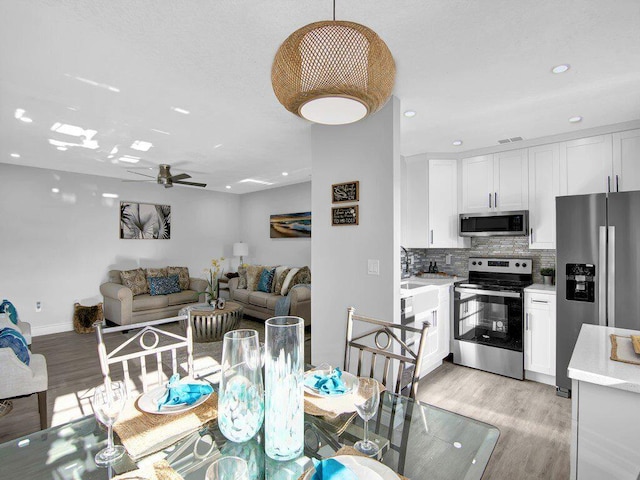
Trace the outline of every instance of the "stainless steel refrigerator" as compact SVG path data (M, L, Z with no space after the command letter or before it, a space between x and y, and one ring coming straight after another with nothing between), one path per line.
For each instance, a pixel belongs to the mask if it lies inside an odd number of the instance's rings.
M567 375L567 369L582 323L640 330L640 191L630 192L558 197L556 201L557 247L557 315L556 382L558 395L570 396L571 382Z

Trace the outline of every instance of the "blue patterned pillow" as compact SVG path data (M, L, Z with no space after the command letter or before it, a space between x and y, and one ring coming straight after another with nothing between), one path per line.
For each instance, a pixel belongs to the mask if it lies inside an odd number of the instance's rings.
M148 277L148 281L150 289L150 295L154 296L157 295L164 295L173 293L177 293L181 291L179 283L179 275L171 275L166 277Z
M0 305L0 313L6 313L13 324L17 324L18 320L18 315L14 305L8 300L4 299Z
M262 272L257 286L257 291L261 291L263 292L270 293L275 273L275 269L269 269L265 268Z
M4 328L0 330L0 348L12 348L19 360L20 360L28 366L30 362L30 356L27 343L24 337L16 330L12 328Z

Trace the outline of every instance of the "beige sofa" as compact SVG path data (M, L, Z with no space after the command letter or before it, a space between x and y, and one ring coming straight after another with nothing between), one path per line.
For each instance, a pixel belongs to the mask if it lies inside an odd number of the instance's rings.
M205 295L197 293L205 291L207 284L205 279L190 278L190 288L176 293L152 296L148 294L133 295L131 290L122 284L119 270L110 270L108 274L108 281L100 286L100 291L104 298L104 315L107 320L120 325L128 325L153 320L176 316L181 308L187 305L205 301Z
M274 316L276 304L278 300L284 297L273 293L267 293L259 291L252 291L245 289L238 289L239 277L228 280L229 296L231 301L241 304L244 310L244 314L260 319L265 320ZM303 318L305 322L305 327L311 325L311 290L302 286L299 288L293 288L289 291L290 305L289 315L296 316Z

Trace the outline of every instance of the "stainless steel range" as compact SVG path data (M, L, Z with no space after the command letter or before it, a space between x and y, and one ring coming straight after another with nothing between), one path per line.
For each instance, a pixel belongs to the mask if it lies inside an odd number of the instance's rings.
M479 369L519 379L524 379L523 329L524 315L524 288L532 284L532 260L528 258L473 258L469 258L469 279L455 284L454 293L454 326L453 357L454 363Z

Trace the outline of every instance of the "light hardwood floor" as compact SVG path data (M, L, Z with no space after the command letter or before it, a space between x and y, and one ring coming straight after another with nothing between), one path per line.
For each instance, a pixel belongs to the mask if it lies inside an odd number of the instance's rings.
M526 381L518 381L446 362L421 381L418 398L422 401L499 427L501 434L483 479L566 479L569 475L569 462L571 407L570 401L556 396L553 387ZM49 375L48 408L50 423L55 426L92 413L89 400L93 387L102 381L96 350L96 343L94 334L78 335L74 331L33 338L33 353L43 353L47 358ZM14 400L14 410L0 420L0 442L5 442L39 430L39 420L36 396Z

